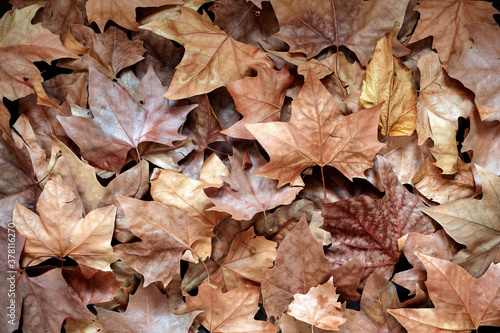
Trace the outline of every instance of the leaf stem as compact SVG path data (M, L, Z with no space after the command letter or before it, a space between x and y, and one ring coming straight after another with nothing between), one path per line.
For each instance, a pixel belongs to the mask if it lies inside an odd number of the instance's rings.
M327 203L326 188L324 175L323 166L320 166L321 172L322 183L324 196L324 203Z
M62 155L61 151L59 150L56 154L53 165L52 166L48 172L45 175L42 179L38 180L35 184L42 190L42 188L38 185L42 182L50 175L54 168L59 157L63 156Z

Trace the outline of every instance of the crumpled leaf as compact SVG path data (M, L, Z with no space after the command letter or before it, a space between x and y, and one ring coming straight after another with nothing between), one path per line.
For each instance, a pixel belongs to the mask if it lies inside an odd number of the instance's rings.
M279 71L264 67L257 67L257 77L248 77L225 85L235 102L237 110L243 115L243 118L232 126L220 132L228 136L250 140L254 139L253 135L245 128L244 124L278 121L282 111L282 107L284 102L286 89L291 85L293 78L286 67Z
M323 204L324 229L331 233L333 242L331 247L327 250L329 261L334 264L342 264L361 254L365 255L366 265L368 272L376 270L385 277L391 277L394 266L399 260L401 252L398 246L398 239L411 231L427 234L432 233L434 229L429 218L419 211L419 207L423 205L414 195L406 190L399 182L388 161L378 156L378 168L385 191L383 199L375 199L365 196L361 196L335 202Z
M374 156L383 144L378 142L375 127L378 123L380 106L357 112L348 116L342 116L338 104L313 73L310 70L304 84L299 94L292 104L292 119L288 122L275 122L256 124L245 124L246 128L254 135L270 156L271 161L253 174L279 180L278 187L288 183L295 185L303 183L300 174L306 168L316 165L323 167L327 165L335 167L350 179L354 177L364 178L363 171L370 167Z
M108 20L112 20L119 25L129 30L138 31L139 29L139 25L135 19L136 15L135 14L136 7L159 7L165 5L182 5L184 1L176 0L137 0L133 1L125 0L87 0L86 7L89 23L95 22L101 31L102 33Z
M327 282L316 287L312 287L306 294L294 294L294 301L289 305L289 309L287 313L297 319L325 330L339 330L338 326L343 324L346 320L343 316L343 312L341 307L341 303L337 301L339 295L336 293L336 289L333 283L333 278L330 278Z
M211 210L230 213L235 220L250 220L255 214L269 210L281 205L286 205L291 203L302 188L285 186L287 187L276 188L277 181L267 178L256 176L254 174L256 170L267 162L255 147L250 147L243 153L237 149L233 150L233 156L229 157L231 165L231 174L228 176L222 176L223 185L218 188L205 188L205 193L216 206L209 209ZM246 157L250 166L246 167L243 162Z
M181 315L176 315L170 312L168 306L167 297L161 293L156 285L151 285L143 289L142 281L135 294L130 296L129 303L125 312L121 313L107 310L97 307L98 317L106 332L124 332L128 333L145 332L187 332L194 319L200 312L196 311L191 312Z
M411 295L415 294L419 288L426 290L424 283L427 277L425 268L416 253L425 254L439 259L450 260L459 249L459 245L441 229L434 233L429 235L425 235L418 233L410 232L404 244L403 251L406 258L413 267L412 269L396 273L391 280L409 290Z
M464 49L455 57L451 59L448 65L448 71L451 76L461 81L464 85L475 93L475 99L482 121L493 114L497 114L497 121L500 108L500 97L498 93L500 86L500 74L497 72L500 65L500 52L496 46L500 43L500 29L496 24L492 25L484 23L486 21L479 21L481 22L468 24L465 27L473 41L469 48Z
M314 57L323 49L329 46L346 46L355 52L362 65L366 66L376 43L383 35L390 31L395 21L403 22L403 13L409 1L372 1L368 2L360 1L310 1L306 2L298 0L291 1L279 0L270 0L280 24L280 31L276 36L290 45L291 52L301 52L306 54L308 59Z
M182 15L173 20L166 18L157 20L142 26L139 28L150 30L166 38L174 40L183 45L186 49L185 54L175 73L170 86L165 95L166 98L175 100L189 97L209 92L230 82L238 80L250 75L253 68L261 66L268 67L274 67L272 62L258 48L238 42L229 36L212 23L207 14L200 15L195 11L186 7L178 7Z
M61 273L61 268L55 268L37 277L29 277L23 273L21 279L17 286L25 290L25 294L23 304L23 324L22 328L24 332L42 333L53 332L60 332L63 321L68 317L77 319L94 320L95 317L84 305L73 290L68 286Z
M102 168L114 171L119 173L125 162L128 151L137 147L142 142L150 141L170 145L176 140L181 140L185 138L178 133L178 129L183 123L188 112L193 109L195 105L176 107L170 106L168 100L161 96L163 87L152 69L150 69L137 88L136 94L141 97L141 101L136 101L125 88L107 78L95 69L90 68L89 97L89 105L94 118L72 117L58 117L66 132L79 146L82 150L81 154L87 159L95 163Z
M82 45L72 46L74 47L81 48L84 52L73 50L81 57L78 59L59 62L57 66L68 68L77 71L88 71L91 66L111 79L116 79L119 72L123 69L135 64L145 58L142 56L146 51L141 41L136 40L132 41L128 39L126 33L113 26L109 27L104 33L96 34L91 28L80 25L72 25L68 33L74 41ZM65 43L69 47L67 35Z
M83 208L82 204L58 175L54 180L48 181L37 203L39 216L17 202L15 206L13 220L18 230L26 239L25 247L23 253L23 263L27 263L33 260L32 265L39 263L47 259L36 257L48 255L55 255L62 258L68 256L75 260L79 263L90 267L106 271L111 271L109 265L116 260L111 245L115 217L116 207L111 205L94 210L82 217Z
M436 159L435 165L443 170L443 174L453 174L457 172L459 160L456 138L458 129L458 117L466 118L474 108L474 100L473 96L469 91L465 89L461 83L449 77L444 70L439 60L438 55L434 52L429 52L418 60L418 66L421 74L420 87L420 93L418 99L417 110L418 108L417 131L419 139L419 145L423 144L427 138L431 138L434 142L434 147L430 148L431 152Z
M326 282L331 275L331 269L328 260L324 257L322 245L314 239L308 227L304 214L301 219L289 233L281 243L278 248L275 265L272 269L263 269L261 287L264 303L264 307L268 315L279 318L286 310L293 299L293 295L299 293L304 294L308 292L310 288Z
M263 236L256 236L253 227L245 231L240 233L235 236L224 262L220 264L220 269L209 277L217 282L221 287L223 292L227 292L243 285L250 285L261 282L262 269L268 269L273 267L273 263L276 256L276 243L265 239Z
M392 333L401 333L405 332L402 326L387 313L388 309L396 309L401 307L397 293L396 287L390 282L376 272L369 276L361 297L360 307L360 311L345 309L345 316L347 319L346 324L340 328L348 332L369 332Z
M464 269L446 260L438 259L422 254L417 254L427 270L427 278L426 285L435 308L429 309L407 309L387 310L410 332L422 332L423 328L427 332L469 332L476 329L480 326L500 326L500 319L498 315L500 311L500 264L491 265L484 275L477 279L468 274Z
M59 36L42 27L41 24L32 25L31 21L41 5L32 5L19 10L17 9L7 12L0 20L0 63L2 63L2 67L0 71L0 78L1 86L0 99L5 97L12 101L36 92L38 96L45 94L41 85L42 77L39 71L33 62L40 61L44 61L50 64L51 61L61 58L74 58L75 56L63 46L59 39Z
M430 216L442 225L445 231L456 241L467 246L467 248L460 251L461 257L459 262L453 261L458 264L466 264L468 270L473 276L478 277L482 275L486 270L491 262L495 259L495 254L500 244L500 221L498 213L500 210L500 177L477 165L476 166L482 186L482 200L472 199L474 198L457 200L443 205L425 208L421 208L422 211ZM492 259L490 252L494 254Z
M372 107L384 102L381 111L379 125L379 129L382 136L406 136L410 135L414 132L417 116L417 94L413 84L413 72L404 65L401 60L392 55L392 41L394 30L393 30L378 41L370 62L367 67L366 72L366 78L363 83L360 98L360 105L364 108Z
M195 318L206 328L211 332L235 332L236 329L241 332L264 332L273 333L277 332L276 327L270 323L263 321L257 321L253 319L258 309L259 294L259 287L245 285L223 294L221 289L216 283L210 282L216 286L215 290L206 283L199 286L197 296L186 296L186 302L189 310L194 311L199 310L204 311Z
M52 32L59 35L63 39L65 35L70 28L71 25L76 24L85 24L86 17L85 4L86 0L49 0L45 5L41 11L39 11L34 20L35 23L41 22L44 28L48 29Z
M414 43L429 36L433 36L433 42L432 47L437 50L440 59L445 64L461 50L469 49L472 44L469 31L466 29L465 24L473 22L483 22L492 25L496 25L493 15L497 11L493 8L491 3L481 1L463 0L423 0L413 9L420 13L420 17L415 30L411 38L410 43Z
M476 192L476 186L471 165L466 163L459 159L457 167L458 167L458 172L454 175L443 175L439 169L433 164L431 158L428 157L413 178L415 188L423 195L430 200L443 204L460 199L469 198L474 196Z
M123 209L131 230L137 237L141 238L141 242L122 244L114 246L115 254L124 262L145 276L143 281L146 286L156 281L161 281L166 287L175 274L180 274L180 260L184 251L188 250L196 252L197 243L203 244L213 236L212 230L213 226L202 223L198 220L187 215L175 207L168 207L158 202L149 202L123 197L119 198L120 205ZM197 257L206 257L206 253L202 252ZM203 245L201 251L205 250Z

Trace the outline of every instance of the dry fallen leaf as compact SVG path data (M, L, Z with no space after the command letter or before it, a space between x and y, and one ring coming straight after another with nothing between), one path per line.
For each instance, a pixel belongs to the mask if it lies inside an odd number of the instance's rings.
M338 294L336 294L336 289L333 283L333 278L330 278L327 282L316 287L312 287L306 294L294 294L294 301L289 305L289 309L287 313L297 319L325 330L339 330L338 326L343 324L346 320L346 319L342 317L343 313L340 302L337 302Z
M394 30L393 30L378 41L370 62L367 67L366 72L366 77L361 91L360 104L363 108L370 108L384 102L381 111L379 125L380 134L385 137L392 136L406 136L410 135L414 132L417 116L417 94L413 84L413 72L404 65L401 60L392 55L392 41Z
M373 158L377 151L384 145L377 141L376 127L378 123L380 106L361 111L344 117L340 112L338 104L314 74L310 70L304 84L299 94L292 104L292 119L288 122L275 122L256 124L245 124L246 128L252 133L270 156L272 161L258 169L254 174L279 180L279 187L287 183L297 185L302 183L300 175L303 170L311 166L318 165L322 167L327 165L335 167L350 179L354 177L364 178L363 171L371 167Z
M241 79L250 74L253 68L258 66L273 67L273 65L258 48L238 42L224 33L220 28L213 24L207 14L201 15L188 7L178 7L182 14L174 20L165 18L154 21L140 27L142 29L150 30L166 38L172 39L185 46L186 51L182 61L178 66L169 88L165 95L167 98L175 100L189 97L209 92L230 82Z
M498 315L500 311L500 264L490 266L484 275L477 279L468 274L464 269L446 260L437 259L427 255L419 254L420 259L426 268L428 277L426 285L435 308L431 309L407 309L387 310L410 332L422 332L422 328L427 332L469 332L476 329L480 326L500 326L500 319Z

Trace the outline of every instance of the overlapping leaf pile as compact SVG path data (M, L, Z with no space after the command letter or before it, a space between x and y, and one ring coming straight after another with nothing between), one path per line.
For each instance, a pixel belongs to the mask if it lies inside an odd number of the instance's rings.
M469 332L481 326L500 326L500 29L492 16L498 12L488 2L463 0L371 1L232 0L10 0L12 7L0 20L0 160L1 306L11 311L0 319L7 331L36 332L88 332L394 332ZM39 62L53 63L43 74Z

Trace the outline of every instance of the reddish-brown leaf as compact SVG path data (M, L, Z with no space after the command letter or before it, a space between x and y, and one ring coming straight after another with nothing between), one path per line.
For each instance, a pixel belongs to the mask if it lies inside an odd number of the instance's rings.
M163 87L151 68L148 73L141 81L134 97L140 96L140 101L133 98L125 88L107 78L95 69L90 68L90 84L89 105L94 118L73 117L58 117L66 132L81 148L84 157L101 167L119 173L125 162L127 154L130 149L138 148L139 143L149 141L170 145L173 141L185 139L178 131L188 113L196 106L192 105L178 107L170 106L168 100L162 96Z
M391 277L394 266L399 260L401 252L398 247L398 239L411 231L427 234L432 233L434 229L429 218L420 212L419 207L423 206L416 197L405 189L399 182L388 161L378 156L378 168L385 191L383 199L373 199L366 196L362 196L323 205L324 229L332 234L333 244L328 250L330 261L334 264L342 264L361 254L365 254L367 272L375 270L387 277Z
M281 243L278 249L274 268L270 269L264 269L262 273L262 293L264 302L264 306L268 315L279 319L286 310L293 299L293 295L299 293L304 294L308 292L310 288L326 282L331 275L330 265L328 261L324 256L323 251L322 244L315 240L310 231L304 214L301 219L289 233Z

